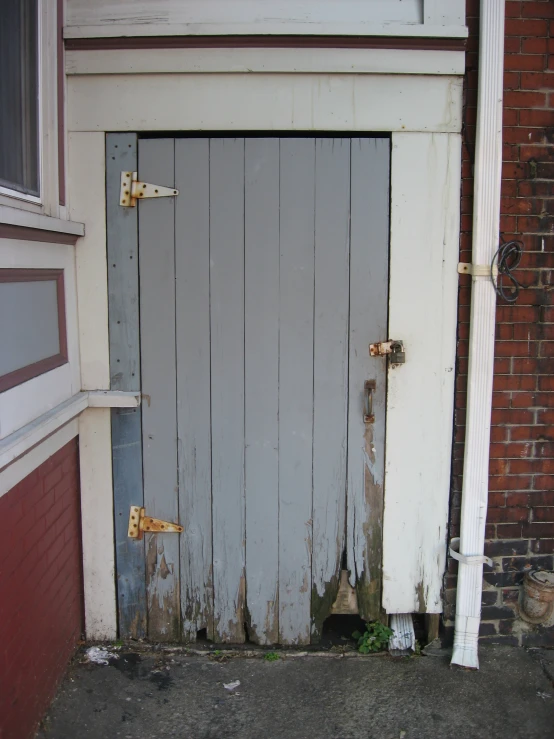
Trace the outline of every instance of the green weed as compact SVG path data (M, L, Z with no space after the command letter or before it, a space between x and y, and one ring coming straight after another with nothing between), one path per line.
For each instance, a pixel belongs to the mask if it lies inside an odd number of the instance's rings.
M367 622L365 631L363 634L357 631L352 634L352 638L357 641L358 651L363 654L380 651L386 648L393 632L390 628L377 621Z

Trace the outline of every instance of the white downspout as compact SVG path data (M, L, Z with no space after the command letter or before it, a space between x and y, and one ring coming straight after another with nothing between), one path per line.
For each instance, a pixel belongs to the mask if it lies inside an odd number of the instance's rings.
M462 497L459 565L454 644L452 664L478 669L478 638L481 610L484 542L488 495L489 452L493 377L496 295L489 274L474 275L472 285L469 350L467 415ZM474 190L473 237L473 265L491 265L499 242L500 194L501 185L504 26L505 0L480 0L480 38Z

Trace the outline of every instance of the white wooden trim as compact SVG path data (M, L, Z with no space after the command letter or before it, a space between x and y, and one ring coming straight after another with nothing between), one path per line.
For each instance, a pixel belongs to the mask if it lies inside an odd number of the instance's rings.
M442 612L441 584L445 565L450 479L455 363L458 247L461 170L461 138L459 134L393 134L391 166L391 225L389 311L389 337L404 341L406 364L389 369L388 376L383 564L383 607L389 613Z
M140 393L136 392L116 391L108 391L101 390L97 391L88 391L88 406L92 408L135 408L139 406L141 402L141 398Z
M90 75L68 78L68 126L71 131L90 131L103 132L107 131L232 130L316 131L321 130L352 131L423 131L456 132L461 129L462 78L455 76L260 74L211 75L174 74L170 75ZM75 170L70 180L80 185L70 185L72 201L79 200L79 209L70 208L72 219L86 221L87 233L83 243L93 239L90 232L101 229L103 206L98 200L99 189L89 180L93 175L99 178L99 142L92 151L83 142L81 156L70 155L70 166L87 174L88 179L85 183ZM86 138L70 134L70 148ZM95 203L96 221L91 220L91 198Z
M17 484L42 464L77 435L79 431L78 420L74 418L47 437L43 441L5 468L0 470L0 497L12 490ZM0 460L0 469L3 464ZM2 452L0 450L0 459Z
M58 218L28 211L0 204L0 223L5 224L18 226L40 230L74 235L79 237L84 235L84 224L78 222L65 220Z
M0 438L4 438L79 392L81 385L79 357L79 339L77 321L77 303L75 273L75 249L73 245L55 244L13 239L0 239L0 268L24 268L41 269L62 268L64 272L66 323L68 350L68 363L0 393Z
M371 74L402 74L463 75L465 71L465 52L459 51L388 49L293 49L277 48L264 49L260 48L188 49L126 49L98 51L70 50L66 52L66 71L68 75L192 73L280 73Z
M81 340L86 343L87 389L107 389L109 378L107 312L104 136L106 131L288 130L393 131L393 164L391 256L391 330L407 342L407 364L398 371L413 379L393 390L388 411L395 417L387 440L388 474L385 484L385 506L398 511L398 526L385 509L384 561L386 605L390 612L405 613L420 609L415 591L422 565L420 542L439 541L435 559L420 581L427 585L426 602L429 611L439 612L449 486L446 472L452 429L453 380L459 213L461 97L461 79L451 76L279 74L141 75L72 76L68 78L68 117L70 130L69 149L69 173L70 215L87 226L79 275ZM88 598L95 608L88 636L103 632L98 623L114 624L115 590L108 587L111 598L93 594L99 583L113 580L113 539L99 532L88 534L85 575ZM103 517L112 515L111 449L109 443L90 444L87 461L81 468L83 496L90 497L83 510L83 522L99 514L93 503L98 493ZM420 477L418 461L408 470L415 449L423 449L419 436L431 440L440 459L436 471L426 462ZM109 439L109 411L90 409L84 414L108 414L93 427ZM395 391L398 399L407 397L405 410L391 408ZM419 495L420 508L401 506L412 495ZM423 538L403 534L421 525ZM424 524L426 515L438 525L432 530ZM435 386L439 400L427 397ZM427 372L427 366L436 367L436 374ZM429 350L422 361L422 346ZM435 332L429 343L430 325ZM418 396L421 381L425 390Z
M78 393L12 434L8 437L0 441L0 471L16 460L77 416L88 407L87 393Z
M455 38L467 38L468 32L465 26L448 26L390 23L331 23L297 24L284 22L280 24L259 25L255 29L255 33L263 35L311 35L334 36L373 36ZM254 31L251 23L230 25L226 24L213 24L202 28L200 33L196 25L184 24L160 25L156 24L140 25L127 25L121 24L89 26L66 26L64 30L64 38L101 38L139 36L155 37L160 36L205 35L225 36L230 35L251 35Z
M496 295L489 278L475 276L472 283L468 379L467 413L461 513L460 553L467 556L483 555L488 498L491 412L493 383ZM490 0L480 6L480 53L476 141L472 260L474 264L491 264L498 246L499 232L502 154L502 128L504 41L504 0ZM454 645L452 663L471 668L478 668L478 641L481 610L482 578L482 564L466 564L462 561L459 565Z
M440 14L422 10L423 0L303 0L295 2L288 0L276 0L261 2L253 0L158 0L154 5L151 0L97 0L93 4L88 0L68 0L65 35L71 37L194 35L252 35L303 34L413 36L461 36L465 34L464 21L458 17L461 0L440 0L445 9ZM436 22L424 29L424 15Z
M117 633L114 537L112 475L111 424L111 410L94 408L86 410L79 420L83 565L86 634L88 639L106 640L115 638Z
M68 168L70 184L68 188L70 219L86 223L86 235L76 245L76 265L81 371L81 388L85 390L110 389L109 360L107 276L105 206L105 133L70 133L68 143L69 157Z
M42 0L39 4L41 39L39 62L40 80L41 156L41 185L40 194L45 214L57 217L59 208L58 175L58 142L57 99L57 12L56 3Z

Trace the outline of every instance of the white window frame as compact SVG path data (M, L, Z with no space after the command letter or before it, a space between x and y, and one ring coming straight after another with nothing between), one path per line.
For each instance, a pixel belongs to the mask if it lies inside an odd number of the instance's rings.
M5 186L0 186L0 205L10 206L48 215L58 216L59 212L58 198L57 105L57 4L43 0L38 0L38 108L38 135L39 163L38 170L39 196L30 195Z

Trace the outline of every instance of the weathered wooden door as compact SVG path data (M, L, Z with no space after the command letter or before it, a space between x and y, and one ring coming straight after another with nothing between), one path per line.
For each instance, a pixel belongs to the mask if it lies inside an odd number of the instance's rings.
M138 144L139 179L180 189L177 198L140 202L138 231L144 504L147 514L183 524L184 533L145 536L147 634L150 638L195 640L199 631L217 642L304 644L316 641L336 596L341 569L348 569L362 618L377 618L380 609L386 370L384 358L369 358L368 343L387 338L389 166L389 140L385 138L141 138ZM374 421L364 421L371 393Z

